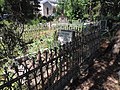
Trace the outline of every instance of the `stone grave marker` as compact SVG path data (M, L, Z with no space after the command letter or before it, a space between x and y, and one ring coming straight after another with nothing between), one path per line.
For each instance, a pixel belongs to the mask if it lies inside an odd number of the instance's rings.
M62 45L67 43L68 42L72 42L74 40L75 36L75 31L73 30L59 30L58 33L58 42Z

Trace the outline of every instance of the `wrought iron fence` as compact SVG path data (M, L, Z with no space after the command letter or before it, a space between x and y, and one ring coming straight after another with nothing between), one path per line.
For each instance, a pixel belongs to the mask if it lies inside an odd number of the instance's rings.
M62 24L62 25L58 23L59 24L57 24L54 26L51 25L50 29L47 24L45 27L44 24L40 25L39 24L37 25L29 25L31 26L25 25L23 35L22 37L26 40L34 39L38 36L39 37L41 32L48 31L46 30L52 31L59 30L57 29L71 30L77 30L82 31L82 24L78 25L72 24L68 24L66 25Z
M12 67L8 66L8 68L4 68L4 75L2 75L3 79L3 80L0 81L0 90L61 90L69 83L72 78L75 78L80 75L83 75L84 72L86 72L89 66L90 65L86 62L89 62L90 59L89 58L99 49L100 45L100 36L99 32L100 32L98 28L91 27L91 29L87 31L82 32L76 31L74 40L72 42L61 45L58 47L54 47L53 49L47 50L45 50L42 54L39 50L38 52L35 56L34 54L35 57L32 57L26 56L22 58L15 59L15 63L13 63Z

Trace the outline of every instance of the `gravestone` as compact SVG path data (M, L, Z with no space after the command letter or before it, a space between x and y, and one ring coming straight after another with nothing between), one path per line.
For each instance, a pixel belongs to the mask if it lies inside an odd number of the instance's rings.
M58 42L62 45L67 43L68 41L68 43L73 41L75 37L75 31L73 30L59 30L58 33Z

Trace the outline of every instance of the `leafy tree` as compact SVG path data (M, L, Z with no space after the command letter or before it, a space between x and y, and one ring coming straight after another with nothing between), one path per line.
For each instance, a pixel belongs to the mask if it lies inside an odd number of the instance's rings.
M83 17L83 13L82 15L83 11L83 9L81 8L83 8L79 0L74 0L74 2L72 2L72 0L70 2L70 4L71 10L69 12L69 7L67 7L65 11L66 11L67 16L71 17L69 16L71 16L72 19L79 19ZM67 11L68 11L68 12L67 13Z
M5 58L5 57L8 58L13 58L13 56L17 56L16 54L18 49L25 50L27 44L31 42L29 41L30 42L25 42L22 38L22 34L24 31L24 24L28 22L30 20L34 18L38 10L36 10L36 7L38 7L38 3L37 0L2 0L2 4L0 1L1 10L0 13L3 18L4 14L10 15L9 16L9 18L4 19L1 21L0 22L0 28L1 26L0 31L0 59ZM30 2L32 1L33 3Z
M108 17L116 19L118 17L120 17L120 11L119 13L120 7L120 0L59 0L58 9L57 7L58 14L62 14L64 10L64 15L68 16L69 19L82 19L86 18L86 19L90 18L91 20L98 19L103 19Z
M36 1L38 0L11 0L13 1L9 0L5 0L4 9L5 7L4 11L5 13L12 14L12 16L11 20L15 21L18 20L18 21L23 23L24 21L24 23L30 19L34 19L33 18L35 15L37 11L38 13L38 9L37 9L39 6L39 2Z
M96 11L97 15L98 16L99 16L103 19L108 17L116 19L113 17L118 17L120 8L120 1L118 0L92 0L92 5L94 6L92 6L94 13ZM92 14L94 15L96 14Z
M59 1L59 4L57 9L59 12L60 15L61 13L61 11L65 11L63 12L62 13L63 13L70 19L82 19L84 14L88 13L87 12L87 9L89 8L86 8L88 3L88 0L67 0L63 1Z

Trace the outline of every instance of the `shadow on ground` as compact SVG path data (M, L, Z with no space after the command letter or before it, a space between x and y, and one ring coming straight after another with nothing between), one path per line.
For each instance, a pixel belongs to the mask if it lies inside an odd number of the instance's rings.
M111 55L111 51L112 45L110 45L106 48L104 48L106 49L102 51L102 50L100 51L101 55L97 58L96 57L93 61L93 63L92 67L89 68L89 72L87 76L81 79L78 79L78 78L75 80L73 82L70 86L71 87L67 90L120 90L120 86L118 80L118 74L117 74L120 69L120 54L115 57L116 56Z

